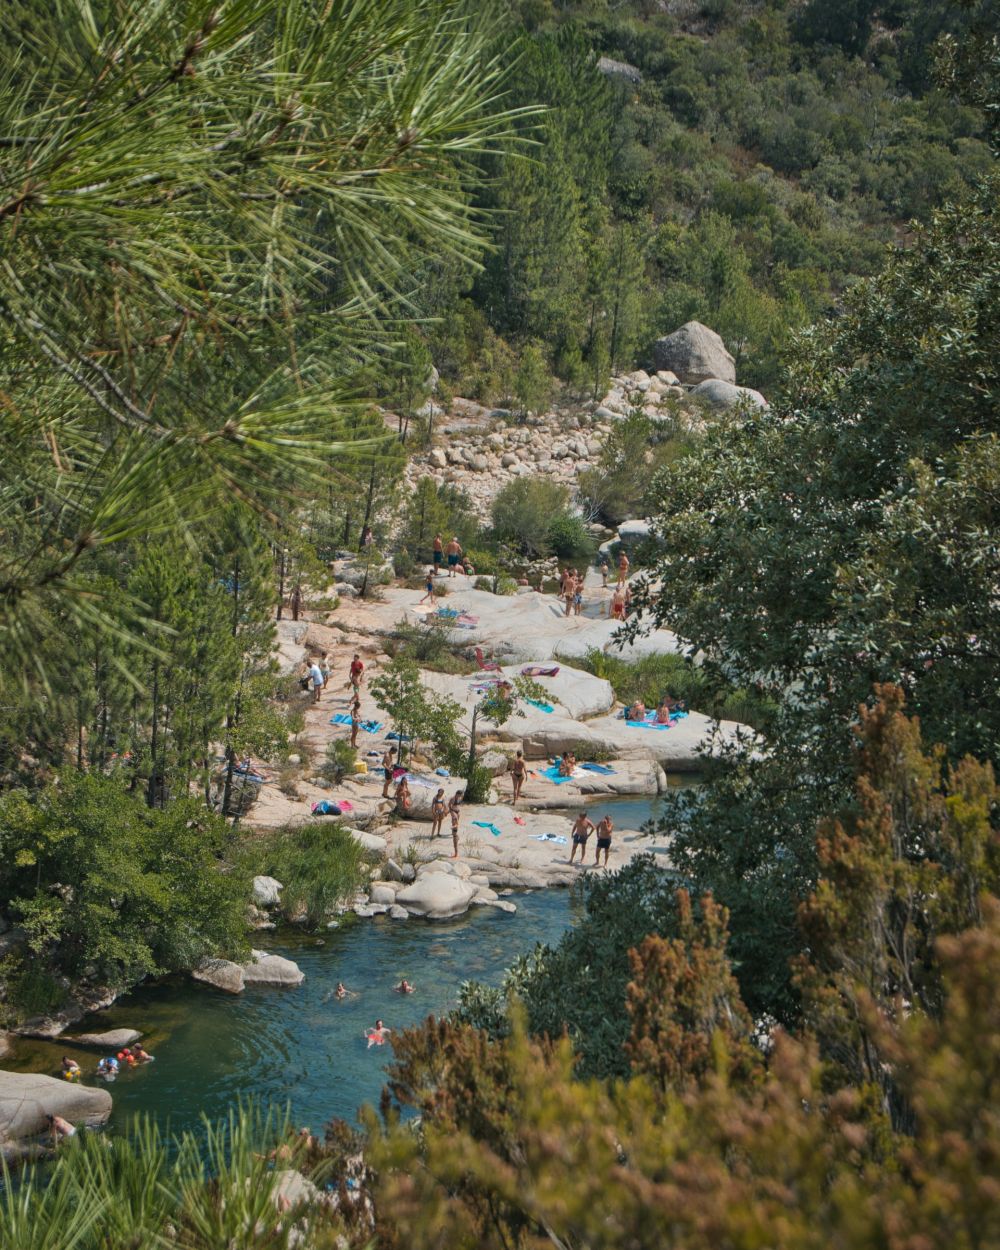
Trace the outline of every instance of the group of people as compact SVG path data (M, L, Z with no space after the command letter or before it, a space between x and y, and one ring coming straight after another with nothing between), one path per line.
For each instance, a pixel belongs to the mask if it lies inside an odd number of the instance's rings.
M314 656L304 662L304 672L300 679L303 689L312 689L314 703L319 703L323 691L328 685L332 672L327 653L323 652L319 657ZM358 653L354 653L349 669L348 680L344 689L353 689L354 703L360 712L360 689L364 678L365 666Z
M382 797L388 799L393 786L396 785L392 795L397 814L404 819L408 818L412 807L412 795L406 770L395 766L396 748L390 746L384 751L381 762L384 775ZM458 858L458 848L462 795L458 790L447 800L444 787L438 787L431 804L431 837L438 837L442 832L442 826L446 816L450 816L453 851L452 858ZM523 757L519 751L519 756L523 762Z
M624 550L619 557L617 568L617 579L608 610L609 618L616 620L625 620L632 610L632 593L628 583L630 560ZM582 611L584 583L584 575L579 569L567 567L563 569L560 575L560 596L565 603L565 616L580 615ZM609 584L610 566L605 558L600 565L603 589L607 589Z
M664 694L656 710L655 721L659 724L670 724L672 716L677 712L686 710L684 701L674 699ZM649 711L642 699L637 697L625 710L624 716L627 721L636 722L646 721Z
M613 822L610 815L606 815L595 825L588 817L586 810L581 810L577 816L572 828L572 844L569 863L573 863L579 847L581 867L585 864L587 843L590 835L596 831L596 844L594 866L599 866L601 852L604 854L603 866L607 867L612 842Z
M447 558L448 574L449 578L453 578L457 572L461 571L468 575L472 575L474 571L469 562L463 559L463 549L456 535L445 547L441 534L437 533L434 538L432 555L434 567L427 572L430 578L441 573L443 561Z
M145 1050L139 1042L125 1047L114 1055L103 1058L99 1061L96 1070L96 1075L107 1082L114 1081L122 1067L133 1067L152 1061L154 1057ZM78 1082L82 1076L82 1070L78 1062L70 1056L63 1055L61 1061L61 1072L64 1079L71 1082Z

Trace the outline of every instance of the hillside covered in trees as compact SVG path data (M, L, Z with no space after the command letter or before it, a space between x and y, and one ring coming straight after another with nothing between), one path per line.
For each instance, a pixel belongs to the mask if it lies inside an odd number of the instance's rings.
M309 769L329 787L360 762L345 729L318 763L296 739L326 680L311 653L307 696L284 661L301 614L352 649L382 585L417 599L413 557L443 528L474 552L483 595L546 595L514 580L538 557L593 561L584 492L604 490L609 516L651 518L632 570L628 640L652 624L672 631L676 652L553 656L607 684L612 705L667 695L697 702L713 723L700 784L663 799L654 848L618 870L580 872L578 916L559 941L512 955L503 984L462 983L450 1015L397 1031L380 1106L312 1133L248 1107L175 1142L149 1121L106 1135L45 1130L56 1154L0 1186L0 1244L26 1248L363 1250L993 1250L1000 1242L1000 383L1000 28L989 3L930 0L638 0L634 3L521 0L488 10L450 0L11 0L0 12L0 702L0 1024L18 1030L153 979L249 956L255 877L285 890L271 914L322 947L353 897L391 858L342 822L244 823L239 784L263 760L284 793ZM653 338L694 317L713 325L772 404L741 404L690 423L619 413L579 491L528 470L479 518L454 483L404 477L417 458L409 425L433 389L496 404L498 454L556 392L582 436L610 376L643 361ZM377 639L384 668L369 683L397 744L423 736L430 793L447 772L478 803L496 780L476 744L544 693L522 669L503 690L497 661L406 619ZM467 735L454 702L421 684L428 673L480 686ZM382 829L406 823L388 764ZM333 598L332 564L362 572L345 603ZM392 871L415 881L418 855Z
M950 33L960 45L989 6L929 0L802 2L778 0L606 4L598 0L525 0L507 5L501 44L512 62L511 97L518 105L544 105L546 113L520 122L528 159L484 161L488 182L474 196L476 205L495 215L484 269L471 283L447 265L421 272L417 298L423 312L441 320L425 330L431 357L455 392L493 402L505 398L525 349L539 350L552 371L574 388L600 395L608 373L647 363L650 340L694 318L714 327L731 347L743 382L768 391L778 381L780 352L790 332L838 311L851 284L881 267L886 244L906 242L911 224L979 178L991 163L981 114L942 91L934 78L935 42Z

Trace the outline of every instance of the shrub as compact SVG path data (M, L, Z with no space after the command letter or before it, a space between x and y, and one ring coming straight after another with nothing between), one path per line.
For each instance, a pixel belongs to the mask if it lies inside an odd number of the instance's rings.
M552 517L548 530L548 540L553 553L562 560L573 560L589 562L595 553L595 544L582 518L569 512L562 512Z
M343 739L339 739L328 743L326 750L326 759L319 771L323 777L335 784L351 773L358 754L355 749L351 747L349 742Z
M15 790L0 798L0 908L26 928L29 952L39 963L24 985L35 995L39 981L35 973L49 966L74 977L89 975L114 988L123 988L147 976L190 969L206 954L240 955L246 951L245 911L250 892L249 874L221 866L233 834L226 822L193 800L179 800L162 809L150 809L116 778L67 772L38 795Z
M278 829L266 842L255 847L250 857L254 872L272 876L282 882L281 911L286 920L303 920L307 926L315 928L324 924L330 912L351 899L367 879L367 868L370 857L340 823L324 823Z
M567 487L546 478L537 476L520 478L504 486L494 499L492 514L495 536L501 541L509 541L528 556L548 555L551 550L549 531L553 517L566 511L569 499Z

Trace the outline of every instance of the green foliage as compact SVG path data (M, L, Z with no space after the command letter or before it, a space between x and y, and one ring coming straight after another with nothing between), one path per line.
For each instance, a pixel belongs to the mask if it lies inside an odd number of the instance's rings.
M568 1031L578 1058L580 1076L623 1076L630 1070L624 1047L630 1029L625 1007L626 987L632 975L628 952L651 933L670 934L676 930L676 879L662 870L651 855L642 855L615 873L584 877L579 885L586 914L566 933L555 948L539 948L533 955L515 962L500 991L492 992L474 983L463 985L456 1019L506 1033L505 1002L515 994L524 1005L530 1032L556 1038Z
M453 535L458 537L464 551L479 535L479 525L467 495L452 484L437 485L431 477L427 476L418 479L405 504L401 527L396 540L420 565L429 566L432 560L434 535L439 534L446 545Z
M3 313L2 516L0 643L44 689L28 640L64 612L81 632L126 627L101 601L89 579L101 553L131 541L198 545L194 522L239 497L269 521L294 482L321 483L327 461L358 450L351 420L358 369L386 339L384 316L409 310L400 294L417 267L443 255L465 266L477 258L484 236L468 201L473 159L496 149L512 127L497 94L505 67L490 52L490 21L469 21L447 0L409 0L342 11L303 0L263 0L200 14L184 0L47 6L19 2L2 10L0 132L12 137L0 175L0 242L6 259L0 290ZM23 507L24 482L31 481L31 507Z
M618 700L627 706L639 699L648 707L657 707L665 695L685 702L688 707L717 719L734 720L760 730L766 729L775 711L774 703L764 698L753 688L734 688L717 667L708 663L696 665L687 657L674 654L654 654L641 656L633 662L625 662L612 653L593 649L577 661L580 667L610 682Z
M337 739L327 744L325 762L321 769L324 776L334 784L338 783L353 772L353 766L357 758L357 752L346 739Z
M547 539L551 551L561 560L589 563L595 552L596 546L582 518L575 514L564 512L554 516L549 523Z
M525 476L503 486L494 499L492 507L493 531L499 541L509 543L530 557L546 555L551 551L550 531L554 518L568 514L569 493L566 487L545 477Z
M271 875L283 883L280 902L281 913L285 920L303 924L314 929L323 928L337 908L352 900L367 879L371 858L345 828L337 822L318 820L312 824L292 826L274 831L261 842L254 843L245 853L246 866L251 875Z
M664 466L680 460L694 442L690 437L676 433L669 424L652 421L639 411L633 411L613 425L605 441L596 464L581 474L579 487L582 501L589 514L610 525L617 525L624 519L644 515L647 510L649 491L657 471Z
M274 1250L287 1247L292 1223L308 1228L308 1240L296 1242L313 1250L329 1250L347 1230L328 1204L298 1204L290 1211L282 1203L279 1188L286 1172L271 1162L275 1147L288 1151L288 1166L305 1170L321 1185L329 1164L297 1143L285 1114L238 1106L225 1119L170 1139L150 1118L139 1118L114 1135L82 1133L61 1145L54 1163L33 1164L15 1177L4 1167L0 1206L0 1242L30 1250L156 1250L167 1238L187 1250L213 1250L217 1247L252 1244Z
M790 914L816 881L815 812L846 802L853 782L851 723L878 681L902 683L928 734L956 758L967 752L996 763L1000 729L993 693L1000 642L995 600L997 518L991 492L998 473L997 340L1000 272L994 178L968 199L942 211L905 252L892 254L884 274L853 291L844 316L807 334L797 346L787 407L724 420L708 431L703 447L662 472L656 484L662 552L656 569L663 586L656 617L710 655L731 684L755 690L774 707L764 754L750 740L718 755L714 779L697 811L677 826L674 862L731 909L736 962L757 969L749 1006L785 1015L797 1010L786 972L795 937Z
M163 810L149 809L117 779L63 772L56 783L34 797L17 790L0 797L0 909L25 929L31 959L88 982L122 989L146 976L190 969L205 955L238 955L246 949L244 932L249 880L245 873L225 868L221 859L231 842L226 824L193 800L176 801Z

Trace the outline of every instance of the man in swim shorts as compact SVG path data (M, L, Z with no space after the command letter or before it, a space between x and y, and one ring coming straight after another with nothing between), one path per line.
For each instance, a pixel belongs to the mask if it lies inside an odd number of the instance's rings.
M586 810L582 810L579 814L572 828L572 845L569 863L573 863L577 848L580 847L580 863L582 867L585 861L587 840L596 826L588 819Z
M384 773L384 781L382 797L386 799L390 797L389 793L393 780L394 759L396 751L395 747L388 747L384 753L381 762Z
M596 828L597 838L594 865L598 867L601 852L604 851L604 867L607 867L612 838L613 822L609 815L605 815L598 823Z
M455 576L460 557L462 554L462 548L456 536L454 536L446 549L450 578Z
M440 533L435 535L433 542L433 565L435 574L440 574L443 561L443 541Z

